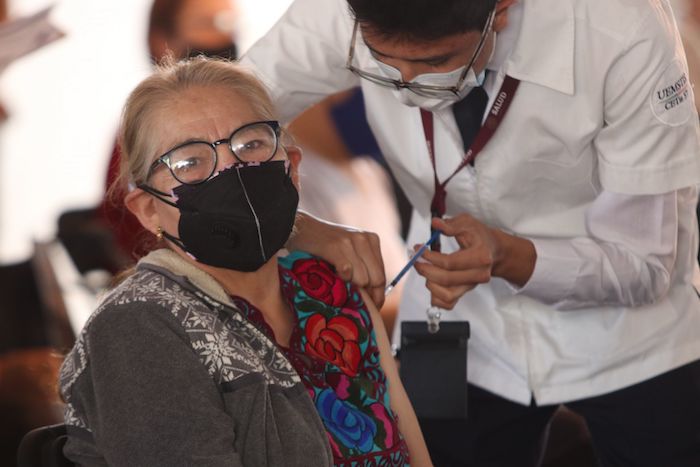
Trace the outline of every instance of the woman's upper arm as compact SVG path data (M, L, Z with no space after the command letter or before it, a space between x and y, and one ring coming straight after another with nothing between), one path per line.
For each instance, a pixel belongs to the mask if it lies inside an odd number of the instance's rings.
M411 465L418 466L428 466L432 465L416 416L401 382L397 366L392 356L389 338L379 311L365 291L361 290L362 296L371 317L380 353L380 363L388 382L391 406L392 410L398 418L399 429L407 443L411 459Z

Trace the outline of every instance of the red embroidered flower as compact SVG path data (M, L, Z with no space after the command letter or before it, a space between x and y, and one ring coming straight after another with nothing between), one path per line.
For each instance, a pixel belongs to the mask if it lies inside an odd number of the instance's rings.
M292 270L305 293L311 297L317 299L330 306L342 306L347 300L347 291L345 283L337 276L327 263L314 259L302 259L294 262Z
M322 314L314 314L307 320L305 332L307 340L306 351L310 354L332 363L349 376L355 376L358 372L358 368L361 358L361 354L358 342L359 332L354 322L349 318L342 316L336 316L327 321Z

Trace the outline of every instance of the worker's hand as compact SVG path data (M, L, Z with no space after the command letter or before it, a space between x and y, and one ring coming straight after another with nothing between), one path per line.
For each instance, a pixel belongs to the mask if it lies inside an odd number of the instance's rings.
M383 261L381 255L379 238L376 234L322 221L300 210L295 225L295 231L287 242L287 250L302 250L320 257L332 264L341 278L365 289L370 295L378 308L382 307L384 300L384 290L386 283Z
M448 254L430 251L426 251L422 257L425 261L418 262L415 266L418 273L426 279L426 285L431 294L431 304L447 310L452 309L460 298L467 292L473 289L479 284L490 281L494 264L500 253L498 242L491 229L467 214L462 214L453 218L444 219L435 218L432 222L432 228L441 230L443 235L455 237L460 247L458 251Z
M435 218L432 222L432 228L441 230L445 236L453 236L461 249L449 254L426 251L422 257L425 261L418 262L415 266L418 273L426 279L426 285L431 293L431 304L447 310L452 309L460 298L480 284L487 283L495 276L501 277L519 286L524 285L532 274L537 254L531 241L510 235L486 225L467 214L461 214L453 218L441 219Z

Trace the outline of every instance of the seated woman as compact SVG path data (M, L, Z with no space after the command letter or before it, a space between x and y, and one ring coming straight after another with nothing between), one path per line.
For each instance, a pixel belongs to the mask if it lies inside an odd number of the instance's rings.
M145 228L160 240L159 246L140 261L134 271L104 298L62 366L60 387L67 406L65 419L70 437L64 450L68 458L82 465L328 466L409 465L431 465L423 439L389 351L388 338L376 308L364 292L341 280L326 262L299 251L281 259L276 256L292 232L298 202L297 171L301 156L298 148L280 143L280 126L274 119L271 102L262 86L233 63L200 59L163 65L132 92L124 108L121 139L123 153L121 180L132 187L124 201Z

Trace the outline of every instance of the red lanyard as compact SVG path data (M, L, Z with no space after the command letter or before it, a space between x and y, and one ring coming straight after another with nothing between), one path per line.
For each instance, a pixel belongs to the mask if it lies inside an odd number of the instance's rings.
M438 178L436 168L434 142L434 131L433 114L421 108L421 117L427 146L433 169L435 190L431 204L431 213L433 217L442 217L446 211L446 185L455 175L467 165L473 162L493 136L505 117L521 80L506 76L502 85L485 121L459 165L449 177L441 183ZM441 247L438 240L431 245L431 249L439 251Z

